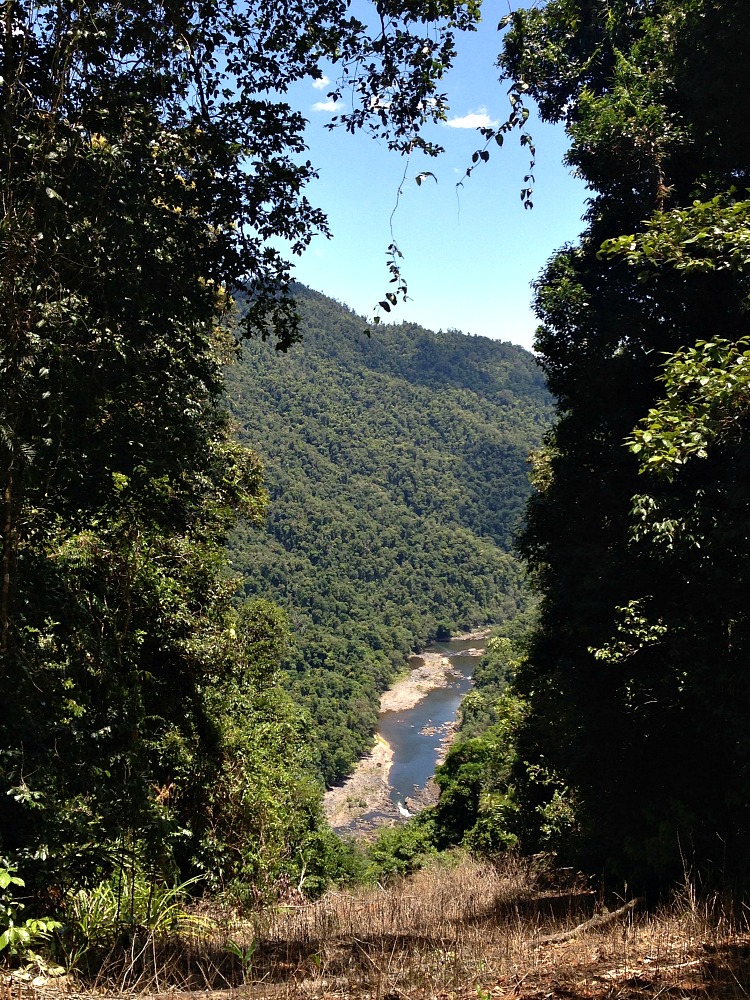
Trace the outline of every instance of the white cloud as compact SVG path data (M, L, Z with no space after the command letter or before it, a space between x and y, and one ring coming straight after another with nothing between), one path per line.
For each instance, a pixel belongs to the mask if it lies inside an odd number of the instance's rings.
M446 123L449 127L465 129L488 128L497 127L498 121L490 118L486 108L482 107L462 117L458 117L448 120Z
M340 110L340 106L337 101L330 100L323 102L317 102L312 105L312 110L319 112L331 112Z
M314 80L312 83L312 87L315 89L322 90L331 83L327 76L323 75L320 79Z

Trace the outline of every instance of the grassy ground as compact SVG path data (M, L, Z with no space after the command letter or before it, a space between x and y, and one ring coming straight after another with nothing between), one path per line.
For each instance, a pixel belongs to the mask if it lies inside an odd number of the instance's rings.
M388 888L374 887L332 892L315 903L279 906L255 915L252 920L233 921L216 914L213 932L166 945L154 942L137 961L114 961L96 984L98 990L170 995L186 989L218 998L232 996L308 998L365 997L375 1000L489 1000L495 998L526 1000L579 1000L681 998L738 998L750 995L750 940L743 907L739 913L717 899L701 903L688 889L661 910L649 914L636 907L610 924L585 930L569 940L547 944L539 939L578 926L597 911L597 897L581 883L561 885L529 862L510 861L497 866L465 860L456 866L427 870ZM16 979L6 999L14 1000L22 983Z

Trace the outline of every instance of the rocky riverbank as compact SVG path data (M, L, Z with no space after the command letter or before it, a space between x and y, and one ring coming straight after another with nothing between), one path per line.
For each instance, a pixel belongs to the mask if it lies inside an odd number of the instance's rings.
M327 791L324 797L324 809L327 820L334 829L342 830L350 827L368 813L377 813L396 818L397 813L390 799L389 773L393 758L393 751L387 742L377 735L375 745L369 754L364 757L358 762L352 775L342 784Z
M439 652L424 652L409 658L413 668L408 675L397 682L381 696L380 707L381 713L388 711L402 711L415 707L430 691L449 685L456 675L449 658ZM487 627L452 637L456 641L478 642L484 640L490 635L491 629ZM464 650L464 655L480 657L483 652L482 648Z

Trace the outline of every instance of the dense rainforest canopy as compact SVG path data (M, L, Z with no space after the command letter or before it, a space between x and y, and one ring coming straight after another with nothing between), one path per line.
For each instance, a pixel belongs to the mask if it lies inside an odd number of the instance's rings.
M374 28L354 17L346 0L97 4L7 0L2 4L0 293L4 321L0 357L0 655L2 659L0 855L40 886L66 889L128 864L164 874L202 872L217 889L261 879L313 880L338 850L321 824L315 769L339 775L365 741L375 694L412 638L513 610L518 572L507 551L525 431L541 425L521 404L511 376L498 391L491 368L432 405L452 338L426 340L427 362L402 355L397 394L388 353L369 347L367 381L336 361L375 419L371 429L340 395L326 412L290 358L299 392L289 409L262 345L250 356L264 373L263 392L279 404L267 430L325 485L319 500L287 468L274 470L289 507L271 507L272 544L261 553L250 532L269 506L258 456L237 442L225 410L225 373L235 354L233 300L244 296L241 332L289 349L300 333L287 260L273 236L297 254L327 223L303 193L316 168L304 158L303 119L283 100L286 87L332 61L356 103L341 124L370 131L398 151L439 152L420 137L420 126L445 114L438 82L454 55L454 32L475 26L479 3L446 1L366 5ZM749 615L748 278L750 11L740 0L553 0L507 15L499 64L513 101L507 127L523 126L528 98L570 135L568 162L591 188L586 232L552 259L536 285L539 355L559 416L539 455L522 548L540 591L539 623L528 647L514 634L490 649L499 671L515 673L514 694L467 707L467 740L446 763L438 822L445 844L471 833L473 846L555 850L578 865L652 883L680 876L685 865L747 879L750 863ZM232 545L257 557L260 574L239 606L224 547L239 514L245 520ZM319 729L352 731L342 752L310 745L310 718L288 691L310 696ZM469 401L459 443L469 461L459 482L444 461L459 400ZM293 625L312 638L308 664L266 587L272 581L287 590ZM363 675L332 683L326 657L356 658L364 644L371 650ZM371 576L340 577L329 547L348 554L364 546ZM413 467L407 472L383 449L377 421L394 424ZM316 350L315 296L306 297L311 366L326 377L332 360ZM487 496L481 464L512 470L509 484ZM490 431L497 405L521 420L508 435ZM425 564L442 586L429 601L415 592ZM426 527L434 546L405 544L408 519ZM341 473L348 462L383 479L379 489ZM374 385L404 401L402 414L382 409ZM408 395L424 406L429 430L406 416ZM447 546L462 568L460 588L444 569ZM428 491L427 476L445 472L443 503ZM387 568L383 548L400 556L406 577ZM334 697L347 706L343 718L324 717ZM287 690L275 683L284 655L288 673ZM465 520L449 532L447 504ZM312 536L301 559L294 531ZM526 372L531 395L542 401L541 386ZM330 517L332 492L347 502ZM328 648L320 628L341 632Z
M555 0L508 14L499 65L518 104L533 99L545 119L563 124L571 141L567 161L591 189L583 237L554 256L536 283L537 350L557 407L557 421L535 459L534 486L521 545L539 594L538 622L519 632L520 619L493 640L477 675L477 690L464 702L462 732L437 777L443 793L437 809L420 817L398 848L409 858L415 849L459 843L487 851L515 843L527 852L548 851L617 885L663 888L688 875L725 886L750 876L750 749L746 719L750 703L748 589L750 482L748 474L748 262L750 147L744 113L750 91L748 7L733 0L644 0L640 2Z

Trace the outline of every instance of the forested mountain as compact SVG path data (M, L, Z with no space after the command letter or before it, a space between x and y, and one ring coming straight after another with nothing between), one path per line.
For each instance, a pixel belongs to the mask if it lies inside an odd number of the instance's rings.
M295 642L286 664L288 684L316 718L321 770L328 782L340 777L369 743L376 719L378 695L414 648L439 634L470 625L504 621L524 600L523 573L511 549L528 491L527 453L539 444L550 417L550 400L534 358L520 347L456 332L434 333L412 324L378 329L368 338L364 319L315 291L297 288L303 342L282 355L263 342L244 343L242 361L228 372L228 392L241 440L260 454L271 499L265 534L248 525L235 532L230 547L233 566L245 577L245 594L269 597L288 610Z

